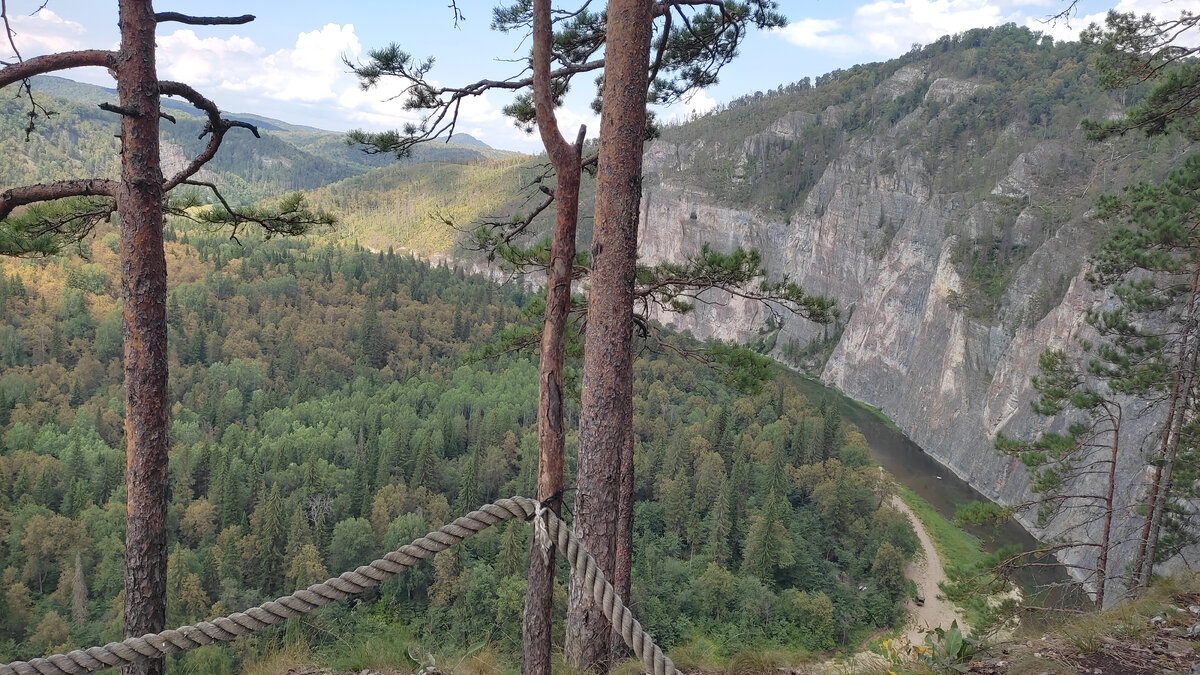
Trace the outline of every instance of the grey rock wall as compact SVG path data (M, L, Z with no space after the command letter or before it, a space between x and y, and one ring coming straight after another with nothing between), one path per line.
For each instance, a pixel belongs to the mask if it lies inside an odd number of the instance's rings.
M919 110L887 128L851 140L793 212L782 213L734 205L697 187L688 170L699 158L718 151L699 143L684 148L661 140L648 148L639 251L644 261L679 260L705 243L724 251L738 246L759 248L772 275L787 274L809 291L835 297L843 313L843 332L820 372L821 380L854 398L879 408L925 450L988 497L1003 504L1017 504L1031 497L1023 467L993 448L997 432L1022 439L1065 422L1036 417L1029 408L1038 354L1047 347L1074 348L1076 337L1088 331L1083 315L1102 298L1084 280L1087 253L1098 231L1084 216L1099 189L1115 190L1120 177L1105 168L1106 147L1089 146L1080 136L1031 138L1030 128L1013 123L991 147L978 147L981 178L967 190L926 147L938 121L923 121ZM690 315L657 317L700 336L749 342L763 329L769 313L760 306L713 294ZM1019 255L1004 288L987 317L964 306L963 246L992 240ZM769 122L740 146L726 150L734 182L759 174L771 148L797 142L805 127L841 118L838 109L818 114L794 112ZM931 77L925 100L944 103L970 95L978 83L942 78L906 66L877 88L877 96L897 96L922 77ZM1143 456L1132 436L1145 432L1152 418L1129 425L1130 442L1118 468L1122 498L1128 502L1144 492ZM1099 525L1090 514L1070 514L1039 530L1028 516L1023 521L1038 537L1097 535ZM794 340L799 346L828 335L828 329L793 317L780 330L774 355L782 359L782 345ZM1121 538L1128 538L1141 523L1125 508L1118 524ZM1132 559L1132 542L1117 550L1116 560Z

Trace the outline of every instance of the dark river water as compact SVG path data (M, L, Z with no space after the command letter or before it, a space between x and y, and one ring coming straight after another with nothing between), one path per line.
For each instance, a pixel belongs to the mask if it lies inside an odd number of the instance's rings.
M957 506L975 501L987 501L987 498L934 459L901 432L888 424L873 411L812 379L795 375L794 382L811 402L815 403L824 397L837 404L842 417L860 430L869 444L871 457L898 481L930 504L944 517L952 522ZM1077 591L1063 593L1062 585L1069 582L1069 577L1062 568L1030 568L1020 574L1018 580L1027 594L1040 595L1047 604L1079 606L1081 599ZM998 526L970 527L963 528L982 539L984 551L993 552L1004 546L1016 544L1027 550L1036 546L1036 540L1013 519Z

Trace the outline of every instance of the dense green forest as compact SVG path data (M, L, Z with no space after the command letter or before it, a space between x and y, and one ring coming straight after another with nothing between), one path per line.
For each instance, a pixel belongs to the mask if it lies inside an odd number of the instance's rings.
M536 360L526 353L470 358L517 321L536 295L398 255L318 244L308 239L234 242L218 234L174 224L168 227L171 430L170 538L168 623L172 626L235 611L358 566L497 496L532 493L536 464ZM822 401L807 401L784 376L753 394L728 389L704 364L643 350L636 367L637 500L632 607L653 635L667 648L724 659L741 649L773 647L814 654L853 645L875 628L899 625L906 589L902 565L918 547L907 520L885 506L890 481L868 461L865 439ZM116 233L100 231L78 258L34 262L2 261L0 290L0 662L119 638L124 512L120 318L114 277ZM224 647L206 647L171 660L175 672L222 673L289 653L340 667L415 666L408 654L486 654L498 668L517 663L528 538L526 525L516 522L487 532L365 595ZM569 439L568 486L574 465L573 439Z

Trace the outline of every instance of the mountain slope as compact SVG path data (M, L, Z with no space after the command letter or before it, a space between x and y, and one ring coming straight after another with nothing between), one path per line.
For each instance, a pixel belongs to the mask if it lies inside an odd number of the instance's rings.
M1102 144L1086 142L1078 124L1084 117L1103 118L1124 109L1120 98L1100 91L1086 48L1076 43L1058 45L1023 28L1009 26L948 37L900 59L829 74L812 87L804 81L665 133L648 149L641 242L643 258L677 260L707 241L721 248L750 245L763 251L769 269L791 275L808 289L836 297L844 315L834 330L792 319L774 325L762 308L737 302L700 306L692 317L663 317L704 336L761 341L780 359L819 370L823 381L882 410L919 444L990 498L1012 505L1028 497L1026 473L1020 463L991 449L997 432L1022 439L1050 425L1030 412L1030 381L1043 348L1072 346L1075 335L1088 336L1083 316L1101 298L1083 279L1088 249L1104 232L1087 217L1098 196L1139 179L1161 177L1188 149L1180 139L1128 138ZM1134 449L1120 459L1122 531L1138 527L1129 503L1141 495L1143 455ZM1071 527L1094 527L1086 512L1059 519L1036 533L1049 538ZM1141 439L1152 419L1129 424L1130 440Z
M116 102L115 90L44 76L33 79L35 95L45 99L38 101L57 114L37 122L37 130L25 141L27 103L12 98L0 101L0 152L7 160L0 160L0 185L13 185L83 176L116 176L118 163L117 117L96 107L100 102ZM214 181L233 201L244 202L277 197L289 191L313 189L396 162L390 155L368 155L344 143L344 135L251 114L230 113L226 116L258 125L262 137L257 139L243 130L235 130L227 136L220 153L202 171L200 178ZM205 146L200 136L205 122L189 104L164 97L163 108L177 119L176 123L162 122L164 170L168 173L179 168ZM514 154L491 148L464 134L445 144L431 144L418 150L403 163L470 163Z

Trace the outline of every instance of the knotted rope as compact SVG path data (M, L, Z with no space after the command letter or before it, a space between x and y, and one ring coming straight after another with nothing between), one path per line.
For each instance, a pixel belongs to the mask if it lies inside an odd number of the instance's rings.
M78 675L177 653L233 639L310 612L317 608L377 586L398 573L502 521L513 518L527 520L536 515L536 521L544 522L545 534L566 556L573 574L581 574L603 612L637 657L653 675L675 675L679 673L617 595L589 552L583 547L562 520L533 500L521 496L488 504L365 566L251 609L197 624L49 657L0 665L0 675Z

